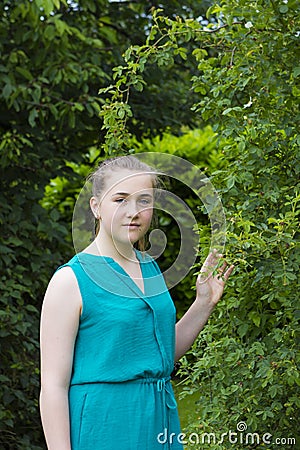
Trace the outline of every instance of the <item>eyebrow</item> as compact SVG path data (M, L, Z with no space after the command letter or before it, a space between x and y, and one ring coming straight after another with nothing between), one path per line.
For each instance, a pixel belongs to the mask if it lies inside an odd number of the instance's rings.
M117 193L112 194L112 197L119 196L127 196L134 195L126 192L119 192ZM154 197L150 194L146 193L142 193L141 192L140 197L148 197L152 198Z

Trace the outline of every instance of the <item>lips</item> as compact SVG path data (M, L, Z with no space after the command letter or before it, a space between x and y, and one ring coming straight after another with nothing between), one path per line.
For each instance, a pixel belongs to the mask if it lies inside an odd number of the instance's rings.
M123 225L130 228L136 228L140 227L140 224L136 223L132 223L128 224Z

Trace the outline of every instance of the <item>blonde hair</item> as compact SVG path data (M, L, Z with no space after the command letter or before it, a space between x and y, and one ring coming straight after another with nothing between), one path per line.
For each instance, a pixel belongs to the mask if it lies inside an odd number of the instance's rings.
M101 162L99 166L89 175L88 179L92 184L92 193L95 198L100 198L104 192L106 179L110 171L116 171L122 169L131 170L135 172L141 172L152 176L153 188L157 188L159 185L159 180L157 175L154 169L141 161L137 158L132 155L125 155L127 156L113 157L108 159ZM137 247L140 251L144 252L146 247L146 240L144 235L137 243ZM100 220L95 218L95 235L99 234L100 226Z

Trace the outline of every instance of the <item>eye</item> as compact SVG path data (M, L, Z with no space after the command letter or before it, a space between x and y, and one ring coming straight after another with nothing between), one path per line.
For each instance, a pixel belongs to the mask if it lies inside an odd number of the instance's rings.
M117 203L122 203L126 201L126 199L124 198L118 198L113 201Z
M150 205L152 204L152 200L149 198L141 198L139 201L139 203L143 205L143 206Z

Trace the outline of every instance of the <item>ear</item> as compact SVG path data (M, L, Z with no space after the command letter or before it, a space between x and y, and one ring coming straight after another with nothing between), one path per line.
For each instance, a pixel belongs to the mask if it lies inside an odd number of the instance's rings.
M100 206L96 197L92 196L90 200L90 207L94 216L96 219L100 219L100 217L99 210Z

